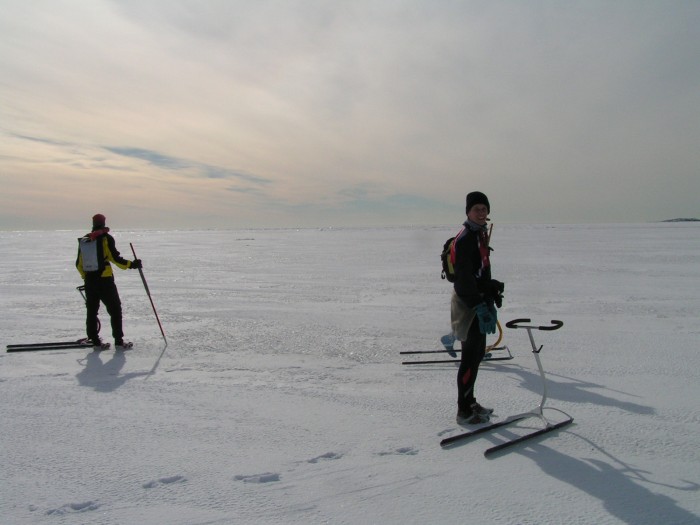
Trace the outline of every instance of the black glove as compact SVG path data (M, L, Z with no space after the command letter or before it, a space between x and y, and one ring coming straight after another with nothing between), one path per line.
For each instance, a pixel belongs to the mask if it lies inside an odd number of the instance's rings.
M497 308L501 308L502 304L504 288L504 283L494 279L490 281L491 296L490 298Z
M480 290L482 293L483 298L486 303L490 305L494 305L498 308L501 308L502 304L504 288L504 284L498 280L492 279L480 285Z
M140 259L135 259L135 260L131 262L130 269L141 269L142 267L142 263Z

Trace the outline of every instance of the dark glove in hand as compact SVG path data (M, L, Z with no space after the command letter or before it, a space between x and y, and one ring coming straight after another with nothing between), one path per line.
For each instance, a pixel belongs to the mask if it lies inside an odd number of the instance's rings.
M495 280L491 280L492 294L493 302L497 308L501 308L502 304L504 288L504 284L502 282Z
M142 268L142 263L140 259L135 259L135 260L131 262L130 268L133 269L138 269Z
M491 334L496 332L497 315L495 307L489 306L485 303L480 303L475 308L479 324L479 327L482 334Z

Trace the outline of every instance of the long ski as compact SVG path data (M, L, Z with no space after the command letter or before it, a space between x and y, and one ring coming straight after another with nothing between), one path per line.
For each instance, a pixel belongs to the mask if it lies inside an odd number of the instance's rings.
M11 344L6 346L8 349L15 348L30 348L35 347L58 346L67 346L79 344L87 344L87 339L78 339L80 340L68 341L61 341L47 342L33 343Z
M418 365L431 364L454 363L460 363L460 359L455 359L453 360L434 360L412 361L404 361L400 364L405 365ZM483 362L512 360L514 356L508 356L504 357L494 357L484 358Z
M10 352L27 352L34 351L55 350L59 350L81 348L93 348L93 345L81 344L74 344L72 345L44 346L27 347L13 348L9 348L5 351Z
M35 351L56 350L82 348L92 348L98 350L106 350L110 348L110 343L104 343L100 346L96 346L89 342L71 342L45 343L41 343L22 345L8 345L6 349L7 352L26 352Z
M524 415L521 415L512 417L468 432L455 435L444 439L440 442L440 446L445 447L460 441L465 440L474 436L488 432L497 428L502 427L529 417L530 417L529 413Z
M483 361L502 361L514 359L514 357L507 346L501 346L497 347L488 347L485 355ZM456 357L456 351L445 348L444 350L426 350L404 351L399 352L400 355L414 355L435 354L448 353L452 358ZM453 363L457 363L461 361L458 359L454 359L452 360L436 360L408 361L402 362L402 365L415 365L430 364ZM500 357L495 357L493 352L497 352L498 351L505 351L506 354Z
M400 351L399 354L402 355L426 354L447 353L456 352L454 350L443 349L441 350L424 350L404 351ZM504 350L508 349L504 346L499 347L495 347L487 350L486 355L490 354L491 352Z
M458 363L461 361L457 359L453 359L455 360L435 360L413 361L405 361L400 364L405 365L417 365L429 364L452 363Z
M419 350L415 351L402 351L398 353L402 355L423 354L446 353L454 352L454 349L453 351L447 350Z

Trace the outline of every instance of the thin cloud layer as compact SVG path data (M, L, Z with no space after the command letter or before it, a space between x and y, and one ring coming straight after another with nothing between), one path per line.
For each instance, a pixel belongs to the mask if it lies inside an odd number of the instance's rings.
M125 157L143 160L148 163L164 170L183 172L189 172L196 177L211 179L236 179L257 185L264 185L269 184L271 180L256 176L221 167L209 165L163 154L156 152L137 148L105 147L105 149L111 152Z
M97 210L117 217L125 209L124 225L138 227L300 226L457 223L462 219L464 195L475 188L487 193L494 204L494 222L601 222L658 220L680 216L698 216L700 113L700 6L697 2L641 3L634 1L564 3L539 2L372 2L106 1L4 1L0 28L0 206L0 228L75 227Z

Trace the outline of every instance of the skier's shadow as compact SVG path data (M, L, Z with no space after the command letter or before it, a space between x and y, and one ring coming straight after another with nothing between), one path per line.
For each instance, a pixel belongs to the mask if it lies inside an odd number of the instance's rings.
M545 371L549 398L575 403L583 402L603 406L617 407L628 412L645 415L651 415L655 413L654 408L629 401L624 401L596 392L595 390L611 390L606 386ZM538 395L542 395L542 380L539 373L528 369L520 365L510 364L503 367L503 371L519 377L520 385ZM634 396L624 392L614 391L629 397ZM485 361L482 366L489 363Z
M116 351L111 354L111 358L106 361L101 360L104 352L90 351L84 359L78 361L85 366L76 376L80 385L92 388L97 391L102 392L112 392L120 387L129 380L141 376L148 375L148 372L134 372L123 374L120 373L126 362L125 351Z
M587 439L579 436L601 452L608 460L592 458L574 458L540 444L531 444L520 449L520 454L533 460L545 473L566 483L598 499L608 512L623 522L632 525L667 523L697 523L697 516L679 506L673 498L658 493L643 485L657 485L676 490L697 492L700 488L697 483L684 480L682 485L674 486L653 481L647 477L647 472L635 469L615 458Z

